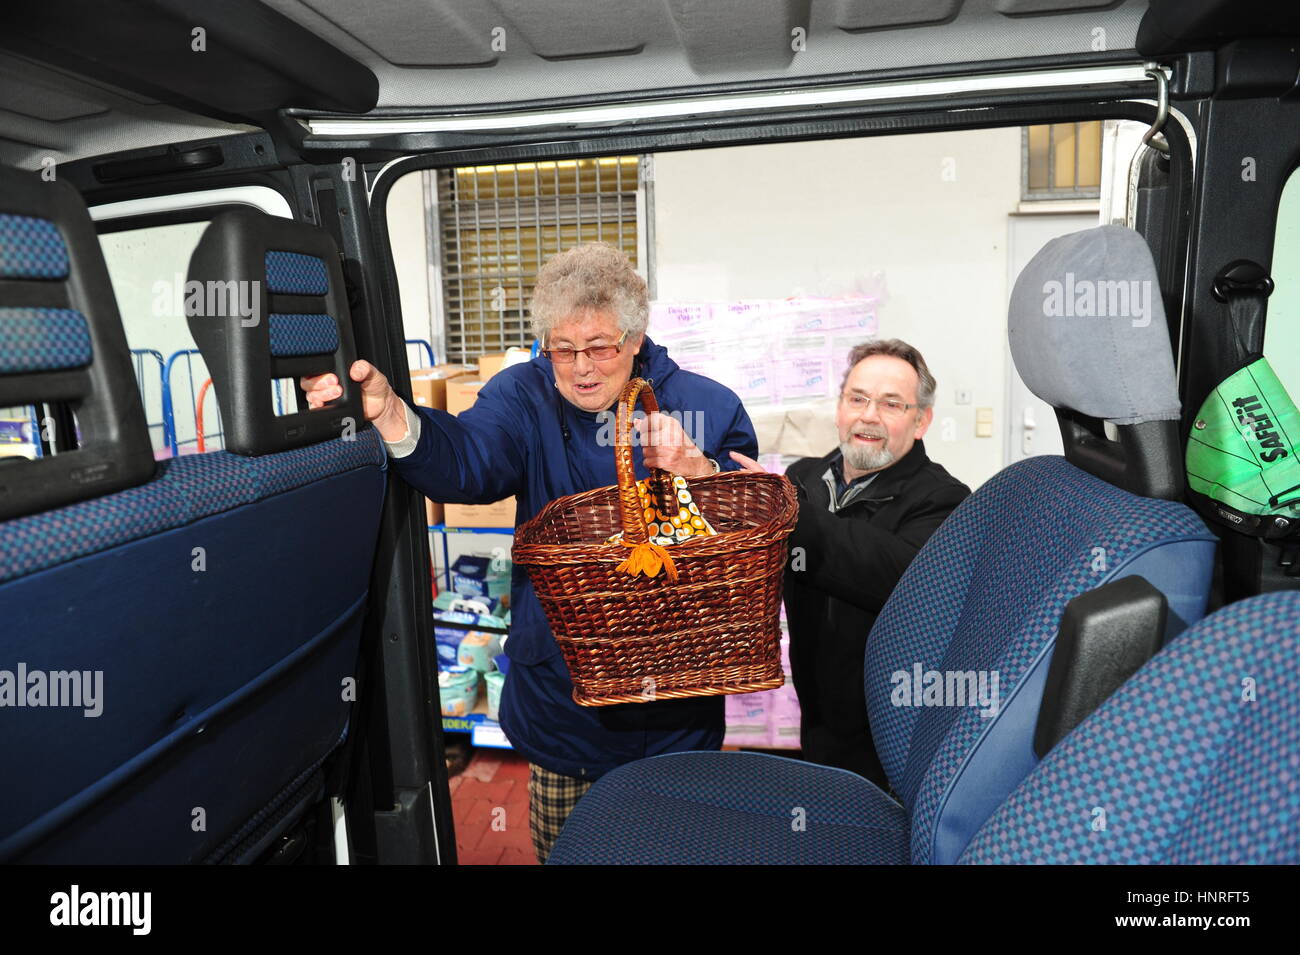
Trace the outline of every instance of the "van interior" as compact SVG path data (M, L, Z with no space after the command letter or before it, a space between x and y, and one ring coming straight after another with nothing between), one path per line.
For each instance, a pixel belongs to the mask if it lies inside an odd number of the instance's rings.
M826 769L796 762L798 714L791 690L759 715L728 698L728 752L635 763L584 800L550 862L1297 862L1299 718L1293 703L1246 717L1220 708L1206 675L1221 666L1297 700L1300 490L1274 486L1267 518L1196 491L1188 455L1222 382L1265 355L1283 392L1300 393L1300 232L1299 12L1213 0L735 0L346 2L342 0L13 0L0 41L0 669L14 668L0 759L19 778L0 809L0 861L63 864L456 864L467 818L454 807L452 771L470 750L510 746L493 720L445 718L432 604L466 557L509 563L514 511L452 516L398 479L355 391L320 412L309 409L299 379L370 360L410 402L442 370L535 355L528 301L541 263L579 242L608 242L626 253L650 289L650 333L684 367L723 382L745 401L769 471L836 446L834 414L849 348L868 337L902 338L923 352L938 383L927 450L981 501L923 552L872 632L867 664L888 673L940 639L963 668L1001 663L1010 728L907 713L879 745L898 798L887 805ZM1150 251L1150 282L1123 291L1142 343L1104 353L1102 337L1007 323L1014 290L1047 245L1119 226ZM1140 770L1106 741L1154 720L1169 730L1150 758L1191 751L1206 758L1157 766L1156 802L1195 787L1179 828L1221 835L1163 840L1136 826L1104 850L1074 839L1062 792ZM758 836L762 814L789 816L791 799L810 813L806 840ZM1103 420L1085 409L1095 394L1130 398L1140 424ZM1142 392L1164 385L1179 410L1150 421ZM239 332L265 309L270 347L248 348ZM50 677L39 700L23 689L38 670ZM1222 820L1255 819L1248 837Z

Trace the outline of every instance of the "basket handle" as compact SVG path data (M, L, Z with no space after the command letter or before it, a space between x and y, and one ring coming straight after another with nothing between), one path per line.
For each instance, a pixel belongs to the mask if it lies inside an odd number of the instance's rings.
M639 399L648 416L658 412L659 407L649 381L635 377L626 384L620 396L617 410L615 456L620 512L624 531L622 545L631 549L627 559L618 565L618 570L633 576L640 574L656 578L662 569L670 583L678 582L678 574L673 559L666 549L651 541L642 514L633 465L631 436L633 411ZM652 485L661 487L671 480L671 475L659 468L650 468Z
M616 425L615 459L619 502L625 542L635 545L647 542L649 538L637 490L633 461L631 436L633 415L638 399L648 416L660 411L652 387L644 378L632 378L624 387L618 402ZM659 477L661 472L656 468L651 471L653 479Z

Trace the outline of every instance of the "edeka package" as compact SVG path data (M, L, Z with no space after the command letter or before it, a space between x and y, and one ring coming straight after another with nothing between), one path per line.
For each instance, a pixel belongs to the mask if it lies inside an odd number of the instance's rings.
M488 613L485 605L476 601L457 600L452 602L450 609L434 611L434 634L439 666L459 665L462 645L468 636L474 633L485 633L491 636L482 643L486 658L490 659L493 644L492 637L498 643L508 629L505 621Z
M441 715L461 718L471 713L477 704L479 688L479 672L471 668L453 665L445 668L440 668L438 673L439 693L441 704Z

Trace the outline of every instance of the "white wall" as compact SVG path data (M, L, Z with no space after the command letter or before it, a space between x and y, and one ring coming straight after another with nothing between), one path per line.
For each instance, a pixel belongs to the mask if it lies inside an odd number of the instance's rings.
M655 156L656 277L659 300L683 301L881 292L880 335L905 339L922 351L938 382L934 425L926 443L930 455L974 488L1002 468L1006 378L1007 216L1019 203L1021 132L1013 128L665 153ZM993 408L994 437L975 438L975 408ZM958 406L953 402L958 389L970 390L971 404Z
M409 339L422 339L436 343L430 310L429 285L429 252L427 240L423 182L425 171L409 172L397 180L390 191L387 204L388 225L399 288L405 337ZM415 363L416 350L410 350L408 360ZM428 358L420 358L421 366Z

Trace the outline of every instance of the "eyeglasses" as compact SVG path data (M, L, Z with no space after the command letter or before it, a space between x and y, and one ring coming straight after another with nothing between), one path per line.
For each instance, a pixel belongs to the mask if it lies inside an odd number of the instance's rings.
M615 345L603 345L591 346L581 349L566 347L552 349L547 348L540 349L553 364L566 364L575 362L577 355L585 353L592 361L602 361L611 359L620 353L622 347L630 332L625 331Z
M902 416L909 410L918 406L892 398L876 399L871 396L855 392L843 392L840 399L855 413L865 412L874 400L879 413L882 417L897 418Z

